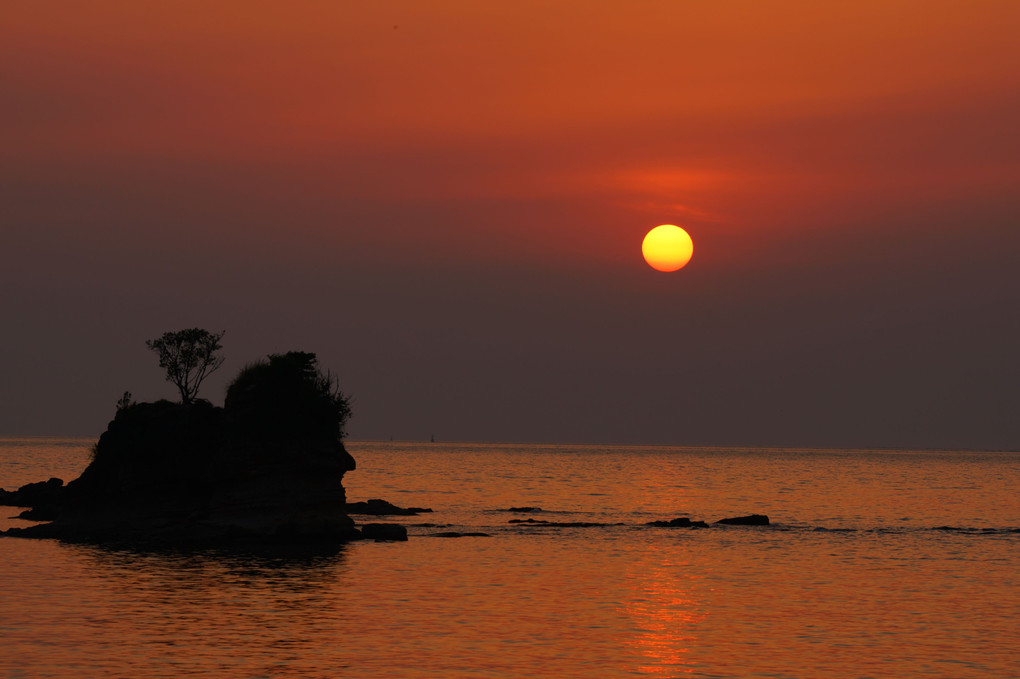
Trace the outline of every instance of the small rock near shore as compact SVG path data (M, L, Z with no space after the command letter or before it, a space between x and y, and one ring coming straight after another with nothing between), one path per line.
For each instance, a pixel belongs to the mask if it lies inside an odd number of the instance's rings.
M41 521L51 521L57 518L60 509L52 505L41 505L43 506L34 507L23 511L18 514L17 518L26 520Z
M59 503L61 494L64 488L64 483L62 479L54 477L49 480L26 484L14 491L8 491L0 489L0 505L30 507L55 504Z
M376 498L361 502L346 503L346 512L349 514L370 515L383 516L385 515L404 516L416 515L420 513L431 513L433 509L415 507L401 508L387 501Z

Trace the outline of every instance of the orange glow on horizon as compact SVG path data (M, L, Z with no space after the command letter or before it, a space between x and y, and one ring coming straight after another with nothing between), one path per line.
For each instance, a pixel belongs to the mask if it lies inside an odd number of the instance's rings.
M7 98L0 133L13 176L74 187L83 181L116 188L113 194L198 206L204 214L255 202L267 234L285 221L324 241L323 252L355 241L387 252L404 242L408 260L420 257L421 249L465 263L484 257L557 261L597 268L633 256L623 224L673 220L701 230L699 247L742 265L769 266L760 253L779 235L841 228L851 212L880 216L937 199L991 203L1008 199L1016 182L1016 167L1007 150L1015 128L1016 3L991 2L978 12L950 3L855 3L836 12L825 4L739 2L738 7L652 1L636 13L617 3L474 3L458 0L434 8L405 0L382 4L311 3L299 10L227 0L214 10L191 0L173 6L99 0L53 13L42 3L14 3L0 27L0 54ZM362 226L366 212L408 208L416 228ZM225 241L258 229L245 217L217 220ZM804 254L803 241L790 237L785 251L793 260ZM388 224L411 223L401 215L383 220Z

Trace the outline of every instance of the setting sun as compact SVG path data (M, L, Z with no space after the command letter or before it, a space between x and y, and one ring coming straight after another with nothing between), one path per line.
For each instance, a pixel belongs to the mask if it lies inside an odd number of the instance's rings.
M685 230L677 226L665 224L655 227L647 233L642 243L642 253L647 263L653 268L659 271L668 272L675 271L685 266L691 259L693 252L693 243L691 238Z

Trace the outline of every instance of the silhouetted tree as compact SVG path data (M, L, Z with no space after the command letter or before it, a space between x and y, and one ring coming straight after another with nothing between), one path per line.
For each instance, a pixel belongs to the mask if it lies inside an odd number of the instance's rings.
M146 341L147 347L159 354L159 366L166 370L166 379L176 385L180 392L182 404L189 404L196 398L200 384L203 380L222 365L225 359L215 354L222 347L220 342L226 331L217 334L211 333L204 329L194 328L174 332L166 332L159 338Z

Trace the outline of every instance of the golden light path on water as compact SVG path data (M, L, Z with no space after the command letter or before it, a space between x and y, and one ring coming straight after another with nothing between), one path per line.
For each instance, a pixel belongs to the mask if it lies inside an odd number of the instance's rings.
M645 675L667 677L695 673L697 663L690 656L692 648L698 646L697 625L707 617L693 597L689 581L699 577L690 571L690 562L663 549L661 563L636 569L629 575L634 587L633 595L624 610L633 618L636 633L629 641L645 660L637 669Z

